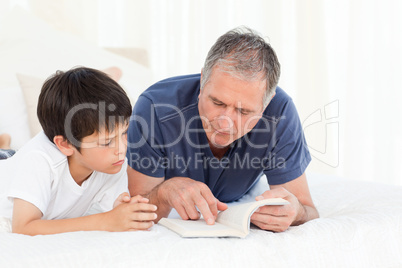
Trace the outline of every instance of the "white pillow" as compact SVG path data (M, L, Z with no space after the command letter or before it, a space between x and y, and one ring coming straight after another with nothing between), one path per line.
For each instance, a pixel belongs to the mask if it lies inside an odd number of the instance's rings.
M20 84L24 97L30 131L31 136L34 136L39 133L42 129L37 116L37 105L42 86L45 80L46 79L42 79L35 77L31 76L17 73L17 78Z
M27 113L26 110L23 95L17 83L17 85L10 87L0 87L0 134L7 133L11 135L11 147L17 149L23 146L26 141L30 139L30 131L28 125Z
M37 116L37 105L39 96L45 79L43 79L27 75L17 73L16 75L23 93L28 120L29 127L31 136L34 136L39 133L42 129L39 120ZM101 71L108 74L112 78L117 81L120 79L121 72L119 68L115 67L111 67Z
M18 90L18 81L15 73L22 73L30 76L47 78L58 70L68 70L76 66L84 66L99 69L105 69L111 66L117 66L123 71L120 83L134 103L141 92L153 83L150 69L127 59L107 51L67 33L57 31L47 24L21 8L16 8L0 22L0 92L14 90L10 96L0 95L1 102L10 103L23 95ZM1 127L0 132L8 132L17 145L12 148L19 148L27 139L19 136L15 133ZM25 106L21 106L22 98L13 108L13 113L24 114ZM0 105L0 114L10 114L10 110ZM22 118L19 118L17 123L21 125L20 132L26 132L26 128L22 128ZM0 126L8 125L0 121Z

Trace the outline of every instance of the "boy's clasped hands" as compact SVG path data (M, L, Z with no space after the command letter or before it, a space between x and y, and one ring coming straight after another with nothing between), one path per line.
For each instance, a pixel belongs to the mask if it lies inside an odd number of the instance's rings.
M137 195L132 197L126 192L119 195L119 196L114 203L113 209L105 214L107 223L111 231L125 231L148 230L154 225L154 221L157 217L156 211L158 207L149 203L149 199L145 198L140 195Z

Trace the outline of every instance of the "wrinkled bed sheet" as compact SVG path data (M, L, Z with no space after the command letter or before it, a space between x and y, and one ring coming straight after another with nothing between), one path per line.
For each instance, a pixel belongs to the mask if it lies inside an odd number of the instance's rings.
M250 234L245 239L231 238L209 238L187 239L182 238L162 226L156 225L149 231L111 233L95 231L89 232L77 232L33 237L10 233L10 221L0 217L0 267L115 267L125 266L140 267L402 267L402 187L349 180L324 175L308 174L311 193L321 217L297 227L292 227L284 233L275 233L252 228ZM248 202L267 189L268 186L263 178L240 202ZM177 213L173 211L170 217L177 217Z

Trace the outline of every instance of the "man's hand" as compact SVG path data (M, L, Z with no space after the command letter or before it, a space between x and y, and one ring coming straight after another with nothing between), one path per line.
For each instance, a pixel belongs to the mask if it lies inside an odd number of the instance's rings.
M203 183L184 177L174 177L164 182L158 186L158 199L167 203L176 210L183 220L194 219L200 219L200 213L202 214L207 224L214 224L218 213L218 211L227 210L227 205L215 198L208 186ZM200 212L196 209L198 208Z
M253 214L250 221L262 229L280 232L287 230L290 225L299 225L311 220L320 217L315 207L310 194L305 173L303 173L300 177L281 185L274 185L270 186L271 190L264 192L261 196L257 196L256 200L271 198L282 198L290 202L289 204L281 206L266 206L262 207Z
M135 196L130 199L128 194L122 193L116 200L114 204L117 206L112 210L105 213L105 221L106 229L110 231L124 231L147 230L153 226L153 220L157 219L157 214L155 212L157 209L156 205L148 204L149 200L139 195Z
M261 195L256 197L257 201L264 199L273 198L282 198L290 202L286 205L274 206L264 206L259 208L251 217L251 222L257 226L262 229L267 230L278 232L282 232L288 229L290 225L292 225L296 223L298 217L302 217L306 212L303 206L295 196L284 188L282 187L266 191Z

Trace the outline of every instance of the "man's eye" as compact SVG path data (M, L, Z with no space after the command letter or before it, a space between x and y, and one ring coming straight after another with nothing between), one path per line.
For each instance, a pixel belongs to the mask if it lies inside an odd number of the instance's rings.
M249 113L243 110L239 109L238 111L243 115L248 115Z
M218 106L223 106L224 104L223 103L215 102L213 103Z

